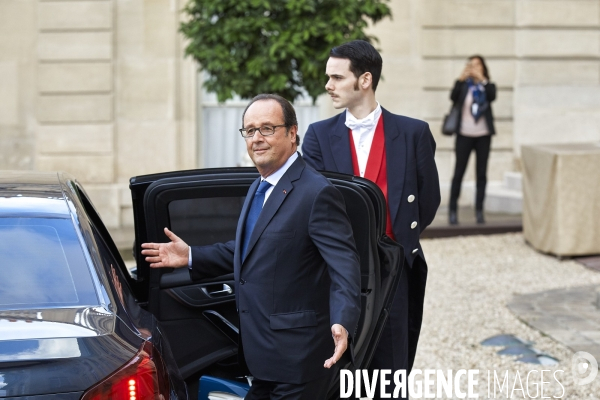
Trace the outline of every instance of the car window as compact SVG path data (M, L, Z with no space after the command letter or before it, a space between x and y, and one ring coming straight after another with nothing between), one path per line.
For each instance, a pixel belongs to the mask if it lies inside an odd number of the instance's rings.
M125 307L126 302L130 302L135 303L135 300L130 297L131 289L128 285L128 281L124 278L122 265L123 263L121 259L116 257L111 251L105 240L94 225L92 230L97 246L98 244L99 255L109 276L117 293L118 298L129 313L131 310L131 306ZM126 290L122 289L127 286Z
M168 206L171 230L190 245L200 246L229 241L235 239L235 234L240 213L246 196L235 197L217 197L176 200L170 202Z
M46 308L99 305L99 301L90 275L90 271L71 219L67 218L0 218L0 300L0 310Z
M110 253L112 253L114 257L120 261L119 266L125 266L121 256L115 256L120 253L110 234L99 215L96 211L89 198L79 185L77 183L76 189L82 205L85 211L85 215L89 218L90 225L97 242L102 241ZM136 269L134 265L121 269L128 273L128 277L130 281L134 281L137 279L135 271Z

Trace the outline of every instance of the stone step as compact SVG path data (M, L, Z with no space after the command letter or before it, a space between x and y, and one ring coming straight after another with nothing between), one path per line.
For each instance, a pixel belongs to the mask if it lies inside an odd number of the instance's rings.
M522 214L522 192L520 191L509 189L503 185L501 186L493 185L489 185L486 189L485 210L491 212L498 212L510 214Z
M522 173L518 172L509 171L504 173L504 185L507 189L522 192Z

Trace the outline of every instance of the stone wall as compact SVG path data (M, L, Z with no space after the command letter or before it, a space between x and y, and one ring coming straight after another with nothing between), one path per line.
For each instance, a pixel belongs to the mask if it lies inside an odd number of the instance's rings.
M84 185L107 225L114 228L133 225L128 180L132 176L168 170L196 167L196 127L195 123L196 67L188 60L183 59L181 38L177 31L180 17L181 2L155 0L4 0L0 5L0 169L63 170L75 175Z
M600 0L392 0L393 19L383 21L370 30L380 39L379 45L384 61L384 81L380 84L377 97L383 106L394 112L426 120L430 124L438 145L436 157L445 205L454 166L453 139L440 134L442 117L450 109L449 91L464 67L467 57L479 53L486 58L492 79L498 87L497 100L493 103L497 133L492 142L488 180L501 181L505 171L520 170L520 145L535 143L599 141L600 135ZM461 204L469 204L474 171L473 157L464 181L467 192L461 196ZM328 99L322 99L322 115L333 115Z
M0 169L33 169L35 160L35 118L34 113L35 91L35 83L34 79L36 68L35 60L36 54L36 23L37 0L5 0L0 2Z
M168 170L202 167L202 114L197 109L199 94L195 64L182 56L184 44L178 30L184 0L1 0L0 11L0 169L64 170L73 174L84 184L108 226L115 228L132 226L128 181L131 176ZM600 140L600 0L390 0L394 19L381 22L370 30L378 38L384 60L383 80L377 92L380 103L391 111L429 121L438 145L437 160L444 198L447 194L453 166L453 139L440 135L441 119L450 107L449 91L469 55L480 53L487 58L492 79L498 86L498 98L494 105L498 134L494 139L489 168L489 180L501 180L505 171L519 170L520 144L547 142ZM321 118L336 114L327 97L319 99ZM464 180L473 180L472 165Z
M115 140L114 44L113 39L116 32L113 9L114 1L36 1L37 12L36 69L36 135L35 168L41 170L61 170L70 172L83 182L107 225L118 226L120 221L115 164Z

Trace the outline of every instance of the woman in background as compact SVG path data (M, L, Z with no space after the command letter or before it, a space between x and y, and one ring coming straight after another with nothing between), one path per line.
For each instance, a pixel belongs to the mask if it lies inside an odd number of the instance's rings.
M490 103L496 99L496 86L489 81L489 73L483 57L476 55L470 57L464 70L455 84L450 97L455 106L459 106L461 110L456 137L455 149L456 163L451 188L449 211L449 223L453 225L458 223L457 209L462 181L467 165L470 154L474 148L476 155L476 202L475 207L477 223L484 223L483 205L487 180L487 165L491 142L491 135L495 134L494 120Z

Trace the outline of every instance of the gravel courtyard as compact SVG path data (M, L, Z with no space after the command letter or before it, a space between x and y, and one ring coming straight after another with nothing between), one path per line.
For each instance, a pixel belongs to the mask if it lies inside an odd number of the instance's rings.
M504 235L476 236L423 240L422 244L429 268L422 332L414 368L444 370L479 369L477 390L480 398L537 398L600 399L600 375L591 383L583 386L575 385L573 380L572 363L573 352L561 344L533 329L517 319L506 307L514 294L533 293L551 289L600 284L600 273L590 271L574 261L561 261L556 258L538 253L526 244L521 234L502 234ZM512 334L535 343L533 347L560 360L558 365L546 366L516 362L516 356L502 356L495 353L503 347L486 347L479 344L485 339L500 334ZM501 394L498 386L494 397L494 370L501 382L508 370L508 379ZM544 394L540 393L540 370L552 370L544 373ZM461 383L461 388L466 388L466 378ZM488 387L488 370L492 378Z

